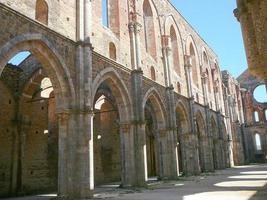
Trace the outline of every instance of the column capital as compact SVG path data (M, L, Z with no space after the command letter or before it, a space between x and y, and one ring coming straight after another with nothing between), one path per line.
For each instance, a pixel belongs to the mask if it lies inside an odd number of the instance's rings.
M191 72L192 68L192 59L190 55L186 55L184 56L185 64L184 65L186 70L190 70Z
M70 112L68 111L63 111L61 112L60 112L56 114L59 120L64 120L62 121L67 120L68 120L70 115Z
M136 69L135 69L131 71L131 74L139 74L143 75L143 70L140 68Z
M169 35L162 35L162 47L165 48L163 47L168 47L170 44L169 45L170 41L169 43L170 37Z

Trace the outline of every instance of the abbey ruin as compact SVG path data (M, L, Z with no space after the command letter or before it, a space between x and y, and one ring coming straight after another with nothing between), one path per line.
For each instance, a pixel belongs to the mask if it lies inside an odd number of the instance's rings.
M122 187L143 187L152 176L160 180L175 179L181 174L189 176L252 162L265 162L267 154L266 111L266 104L258 104L253 101L253 90L262 82L254 77L255 87L244 90L251 74L237 80L226 71L221 72L217 55L179 13L168 0L109 0L32 0L0 0L0 128L0 197L11 196L18 196L32 193L57 191L58 196L62 198L84 199L93 195L95 186L119 181ZM29 54L18 66L9 62L14 56L24 51ZM260 112L260 119L249 118L255 111ZM256 143L255 136L261 140L261 149Z

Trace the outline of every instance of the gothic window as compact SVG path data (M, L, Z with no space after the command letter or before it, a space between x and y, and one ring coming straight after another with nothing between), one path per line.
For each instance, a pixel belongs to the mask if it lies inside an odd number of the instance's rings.
M256 132L255 137L256 149L257 151L261 151L262 150L261 141L260 135L257 133Z
M171 26L170 31L171 45L172 59L173 67L177 74L180 75L180 66L179 59L178 44L176 32L173 26Z
M41 94L40 96L44 98L49 98L51 93L52 91L53 93L53 89L52 84L49 78L47 77L42 79L40 88L41 90Z
M192 66L192 75L193 81L198 88L198 77L197 72L196 59L196 55L192 42L190 45L190 55L192 63L191 62Z
M109 23L107 22L109 22L108 15L108 0L102 0L102 25L106 26L104 27L109 27Z
M203 52L203 64L205 69L206 67L207 78L208 92L211 93L211 85L210 74L208 68L208 58L206 52Z
M258 111L254 111L254 120L255 122L259 122L259 115Z
M144 0L143 7L143 12L144 30L144 35L146 51L154 58L156 58L156 53L155 36L154 23L153 14L151 6L149 2L149 0Z
M119 35L120 30L119 17L119 0L102 0L102 25L108 28L114 33L118 35Z
M36 3L36 14L35 19L40 22L46 25L48 25L48 6L45 0L37 0Z
M109 57L114 60L116 60L117 59L116 54L116 48L114 43L110 42L109 45Z
M151 72L151 79L154 81L156 81L156 75L155 70L153 66L152 65L150 70Z

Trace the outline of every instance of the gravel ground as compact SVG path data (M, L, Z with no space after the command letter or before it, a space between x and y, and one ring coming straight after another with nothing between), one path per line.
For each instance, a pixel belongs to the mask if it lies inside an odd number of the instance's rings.
M242 166L224 170L220 170L215 173L202 174L201 176L189 177L181 177L178 181L156 182L149 184L148 188L135 190L133 189L122 189L116 188L116 185L109 185L96 188L95 195L95 199L127 200L267 200L267 165L250 165L248 166ZM11 198L8 200L49 200L55 198L53 195L41 195L37 196L16 198Z

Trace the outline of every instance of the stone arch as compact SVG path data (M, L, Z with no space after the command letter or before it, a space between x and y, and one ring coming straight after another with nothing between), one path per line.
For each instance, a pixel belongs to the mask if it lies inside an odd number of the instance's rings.
M123 80L121 77L113 68L109 67L101 71L94 80L92 89L93 89L92 95L94 98L100 85L105 81L106 81L109 86L114 94L116 98L116 102L118 107L121 123L130 121L132 117L131 112L132 114L131 107L132 103L131 102L129 93L126 86L122 80ZM94 102L88 102L89 105L93 105Z
M185 172L187 169L187 162L186 160L187 154L186 150L187 152L186 144L187 142L185 138L188 137L190 129L189 124L188 113L184 105L181 101L178 101L177 105L176 103L175 115L176 113L176 125L177 129L176 133L177 149L178 162L179 170L180 173Z
M212 115L211 120L211 130L212 132L211 133L212 137L218 139L219 138L218 129L217 131L218 127L216 121Z
M200 112L202 111L197 111L196 114L196 130L199 136L199 137L203 137L206 136L205 129L205 121L202 113Z
M197 47L194 40L192 36L191 35L187 37L186 44L186 54L187 56L191 56L192 60L192 75L193 83L194 83L196 87L200 88L200 76L199 78L200 70L200 65L199 56L198 52Z
M36 2L35 19L40 22L46 25L48 25L48 14L49 10L47 2L44 0L36 0Z
M207 142L207 136L205 133L205 122L202 114L200 110L199 109L196 113L196 124L195 122L197 136L198 146L198 151L199 165L202 172L207 170L208 169L207 162Z
M157 177L162 177L164 172L164 168L163 166L166 162L163 155L166 154L166 146L163 144L166 144L165 138L166 138L165 134L164 135L161 133L165 133L165 127L166 129L165 119L166 113L160 96L156 89L153 87L148 90L144 96L142 106L143 118L145 121L145 132L146 140L145 138L146 150L145 152L146 156L146 162L145 160L146 166L146 177L156 176Z
M160 96L156 89L153 87L149 89L144 96L142 105L143 111L144 111L145 107L146 104L148 100L150 100L154 109L156 115L157 125L159 129L162 128L164 128L166 124L165 123L165 119L166 113L165 108L162 101ZM143 117L144 115L144 113L143 112Z
M36 87L36 84L40 82L41 82L41 80L47 76L40 67L39 69L35 70L32 75L26 82L23 86L22 88L23 94L22 92L23 97L27 98L31 98L34 97L30 94L33 94ZM28 92L25 92L26 91Z
M176 119L179 120L179 124L177 121L177 126L178 130L180 127L181 131L181 134L188 134L190 130L189 123L190 125L189 121L188 114L187 110L182 102L178 102L176 106ZM178 131L180 134L179 130Z
M228 137L226 125L224 121L220 122L222 123L222 136L224 141L227 142L228 142Z
M54 87L54 91L56 98L57 106L57 110L59 111L68 107L69 107L70 102L73 102L75 96L75 92L74 87L70 73L62 58L50 42L43 35L39 34L25 34L16 37L7 42L4 46L1 47L0 52L0 57L2 58L0 61L0 74L1 74L7 62L15 55L19 52L23 51L27 51L31 52L34 57L40 62L50 78L52 83Z

